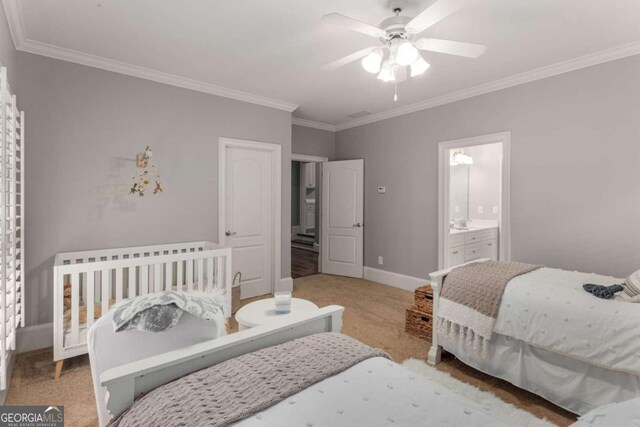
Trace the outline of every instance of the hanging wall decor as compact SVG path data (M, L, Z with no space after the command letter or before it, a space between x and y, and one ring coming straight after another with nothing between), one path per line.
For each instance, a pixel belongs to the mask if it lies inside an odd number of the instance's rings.
M153 184L153 194L156 195L163 192L160 180L160 176L158 172L156 164L151 161L153 153L149 146L147 146L144 152L137 155L136 160L137 169L135 174L132 178L132 186L129 194L132 195L144 196L148 188Z

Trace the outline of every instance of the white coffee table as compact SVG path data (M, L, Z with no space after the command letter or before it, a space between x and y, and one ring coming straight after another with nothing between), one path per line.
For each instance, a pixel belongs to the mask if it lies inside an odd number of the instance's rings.
M250 303L239 309L235 315L236 320L238 323L238 329L241 330L263 325L275 320L286 318L302 313L318 310L318 306L307 300L296 298L292 298L291 305L291 311L288 313L276 313L275 308L275 298L269 298Z

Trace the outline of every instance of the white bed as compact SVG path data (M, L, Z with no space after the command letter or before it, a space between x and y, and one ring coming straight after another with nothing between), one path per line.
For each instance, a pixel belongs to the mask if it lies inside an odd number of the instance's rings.
M640 396L640 340L637 333L640 322L640 305L614 300L599 299L581 289L584 282L607 285L622 283L621 279L593 274L542 268L512 279L505 290L491 340L487 357L483 357L459 342L434 333L429 359L433 364L438 362L441 347L452 353L465 363L491 375L501 378L545 398L566 409L581 414L604 405ZM450 269L431 274L434 291L434 319L437 318L438 299L443 281Z
M160 354L217 338L225 334L224 325L219 325L192 315L185 313L176 327L168 331L158 334L138 331L114 332L112 322L113 312L111 311L96 321L90 330L88 338L88 347L94 390L96 397L100 426L106 425L110 419L104 403L106 399L106 389L100 385L100 376L109 369Z
M316 383L270 407L233 424L238 427L339 426L429 426L501 427L514 425L491 410L480 405L385 358L374 357L365 360L340 373ZM134 403L134 399L161 385L207 367L256 350L320 332L338 332L341 328L342 307L330 306L279 322L250 329L161 354L111 369L100 375L100 382L110 390L107 405L111 414L118 414Z

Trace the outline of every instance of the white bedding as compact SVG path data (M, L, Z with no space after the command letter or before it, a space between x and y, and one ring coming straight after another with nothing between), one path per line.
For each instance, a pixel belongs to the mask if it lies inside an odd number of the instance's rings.
M640 426L640 398L636 398L622 403L608 405L594 410L581 417L572 427L635 427Z
M640 304L596 298L582 289L582 284L591 283L607 285L622 283L621 279L593 274L566 271L548 268L543 268L515 278L510 281L505 291L494 329L495 333L521 340L537 347L545 349L609 369L640 375L640 338L638 333L640 325Z
M370 358L339 374L322 381L253 416L232 425L238 427L286 427L301 426L330 427L347 426L351 427L394 426L412 426L429 427L433 426L498 427L512 425L505 420L501 420L488 408L484 408L438 384L421 377L405 368L384 358Z

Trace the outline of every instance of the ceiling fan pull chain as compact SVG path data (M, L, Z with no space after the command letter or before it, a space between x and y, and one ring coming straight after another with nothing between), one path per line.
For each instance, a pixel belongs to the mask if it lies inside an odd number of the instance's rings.
M394 101L395 103L398 99L397 92L397 83L394 83Z

